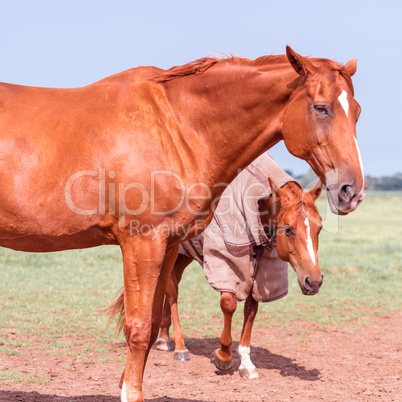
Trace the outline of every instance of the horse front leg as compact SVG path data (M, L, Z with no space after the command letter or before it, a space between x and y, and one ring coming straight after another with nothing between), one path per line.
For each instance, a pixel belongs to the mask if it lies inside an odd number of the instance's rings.
M167 239L153 239L145 237L131 237L120 243L123 255L124 281L124 301L125 311L124 332L128 346L126 366L121 379L121 401L126 402L132 402L143 401L142 384L146 361L151 347L157 336L161 320L163 299L166 288L166 283L177 254L178 247L167 250Z
M221 298L220 303L221 309L224 315L224 327L220 339L221 348L216 350L214 353L214 363L216 367L220 370L224 370L226 371L231 369L233 360L232 355L231 349L232 341L231 332L232 318L237 306L237 301L236 297L233 293L229 292L221 292Z
M251 360L250 355L250 348L251 334L253 325L258 309L258 302L253 298L251 293L250 293L245 303L244 310L244 319L242 332L240 342L237 350L239 354L241 359L241 363L239 367L239 372L241 377L245 377L251 379L258 378L258 373L254 365Z

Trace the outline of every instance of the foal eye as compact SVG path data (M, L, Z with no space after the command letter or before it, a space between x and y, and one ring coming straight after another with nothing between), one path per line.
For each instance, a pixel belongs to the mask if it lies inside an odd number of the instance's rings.
M315 106L314 107L315 111L320 114L327 116L328 116L328 111L326 107L321 105L317 105Z
M293 233L293 231L291 227L286 227L285 230L285 235L288 236L292 235Z

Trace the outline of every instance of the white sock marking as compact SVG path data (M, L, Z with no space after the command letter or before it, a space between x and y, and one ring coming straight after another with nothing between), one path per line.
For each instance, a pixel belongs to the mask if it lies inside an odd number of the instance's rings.
M314 251L311 237L309 220L306 216L306 218L304 222L306 226L307 232L307 237L306 241L307 245L307 248L309 252L310 257L314 265L316 264L315 255Z
M347 99L347 93L344 89L340 95L339 94L338 100L340 103L345 112L345 113L348 118L349 104L349 103Z
M123 384L121 391L121 402L127 402L127 396L126 385L124 381Z
M255 367L250 358L250 347L239 346L237 350L241 358L241 364L239 368L240 369L255 369Z

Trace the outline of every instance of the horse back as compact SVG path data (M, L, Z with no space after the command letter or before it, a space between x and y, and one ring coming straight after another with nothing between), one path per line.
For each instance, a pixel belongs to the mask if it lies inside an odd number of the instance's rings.
M186 159L185 152L180 152L180 148L188 149L188 145L175 140L180 130L160 85L153 83L148 79L159 70L150 66L126 71L82 88L67 88L63 89L31 87L0 83L0 189L0 245L28 251L48 251L70 248L89 247L102 244L116 244L116 239L111 227L119 220L117 207L108 212L109 202L104 200L108 206L100 205L102 179L107 192L114 185L115 194L122 185L127 209L138 211L144 200L136 189L128 188L133 182L144 187L151 197L151 172L171 171L178 176L186 178L186 171L195 171L187 167L195 163L190 156ZM162 194L168 184L171 189L171 195L159 210L170 209L177 204L175 197L180 198L180 184L172 182L172 174L159 175L153 190ZM139 219L153 220L149 211L138 213Z

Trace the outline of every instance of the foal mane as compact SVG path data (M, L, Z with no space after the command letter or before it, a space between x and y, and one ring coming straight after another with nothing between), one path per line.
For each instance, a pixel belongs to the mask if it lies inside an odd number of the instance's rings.
M251 66L256 67L259 71L264 71L264 67L268 68L274 65L288 65L290 68L290 64L286 55L277 55L261 56L254 60L230 55L232 56L224 56L221 58L211 56L202 58L196 60L180 66L174 66L166 70L158 71L150 80L157 83L163 83L186 76L202 74L213 66L227 64L242 66ZM351 78L344 67L344 66L330 59L318 58L312 58L306 57L314 64L319 64L332 71L336 71L345 78L353 94L354 90Z
M306 196L308 194L303 189L300 184L296 181L291 181L286 183L287 187L286 190L288 194L292 194L293 199L286 207L282 204L282 211L289 211L296 208L300 208L303 210L306 208L317 212L317 208L314 201L308 200Z

